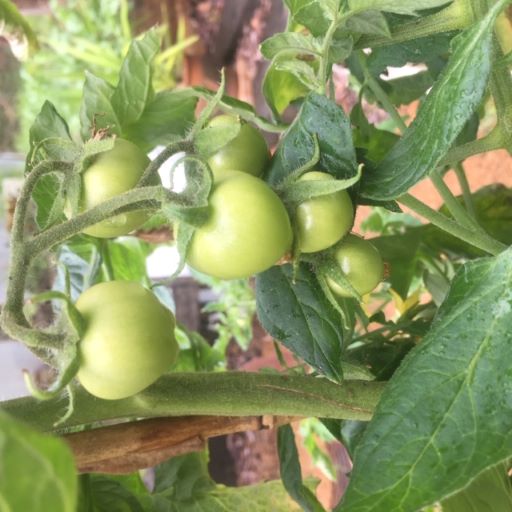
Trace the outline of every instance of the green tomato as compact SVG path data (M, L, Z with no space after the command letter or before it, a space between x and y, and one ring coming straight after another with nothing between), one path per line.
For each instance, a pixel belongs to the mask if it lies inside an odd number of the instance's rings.
M165 373L176 360L179 348L175 336L175 320L173 314L161 304L154 294L138 283L126 281L111 281L94 285L81 294L75 305L85 322L85 329L80 344L80 367L77 377L85 389L93 395L103 399L122 399L133 395L143 390Z
M290 248L292 240L292 231L286 209L278 197L265 182L248 174L237 171L225 171L214 184L209 200L210 215L207 221L195 231L187 255L187 263L193 268L211 276L223 279L245 278L268 269L278 261Z
M117 138L112 149L100 154L91 166L86 169L82 176L82 194L79 211L85 211L105 201L123 193L135 187L150 161L146 154L134 144L126 140ZM89 227L83 231L89 235L100 238L110 238L125 235L144 224L149 217L149 213L144 209L131 212L123 213Z
M352 286L360 295L364 295L370 292L382 281L384 274L384 265L379 252L373 244L355 235L349 234L334 247L334 257L336 262ZM350 291L343 287L329 278L327 278L327 284L334 293L342 297L351 297Z
M299 250L303 253L311 253L320 251L332 246L342 238L350 229L353 223L354 213L352 202L348 193L344 190L331 194L314 197L303 202L297 207L295 219ZM311 171L300 177L299 181L330 180L336 180L333 176L325 172Z
M225 171L231 171L236 170L258 176L262 175L270 159L270 154L265 139L257 129L248 123L242 123L239 134L208 159L208 163L213 172L216 176ZM239 122L236 117L227 115L221 115L212 119L209 124L211 126L218 126L227 125Z

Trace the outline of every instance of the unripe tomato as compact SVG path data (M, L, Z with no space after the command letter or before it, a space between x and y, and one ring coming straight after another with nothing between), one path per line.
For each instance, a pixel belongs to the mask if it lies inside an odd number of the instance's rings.
M154 294L138 283L126 281L111 281L95 285L88 289L77 299L76 306L85 321L85 330L80 343L80 367L77 377L86 390L97 397L105 399L122 399L133 395L141 391L158 379L175 362L179 349L174 335L175 321L173 314L161 304Z
M231 171L235 170L251 174L255 176L261 176L266 168L270 158L269 151L265 139L257 129L250 124L244 122L241 126L240 131L236 137L229 142L216 153L208 159L208 163L215 176L225 171ZM209 124L211 126L229 125L238 122L237 118L229 115L221 115L212 119Z
M384 265L379 252L373 244L355 235L349 234L335 246L334 258L337 263L354 289L361 295L371 292L382 281L384 274ZM351 292L327 277L327 284L334 293L342 297L351 297Z
M226 171L214 184L209 200L210 215L206 223L195 231L188 251L187 262L191 267L206 274L223 279L245 278L269 268L277 262L290 248L292 240L292 231L286 209L278 197L265 182L248 174L237 171Z
M105 201L123 193L135 187L150 161L146 154L134 144L126 140L117 138L112 149L100 154L91 166L86 169L82 176L83 184L80 211L85 211ZM84 233L100 238L110 238L125 235L142 225L150 217L145 209L121 214L96 224L84 230Z
M332 246L342 238L350 229L353 223L354 213L352 202L349 195L344 189L332 194L318 196L302 202L296 209L296 227L300 252L311 253L320 251ZM334 180L333 176L325 172L311 171L300 177L299 181Z

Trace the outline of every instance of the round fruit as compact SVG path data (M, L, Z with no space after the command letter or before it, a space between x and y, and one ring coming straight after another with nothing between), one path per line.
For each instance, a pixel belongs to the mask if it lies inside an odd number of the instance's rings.
M134 144L126 140L117 138L112 149L100 154L91 166L86 169L82 176L82 195L80 205L80 211L85 211L105 201L123 193L135 187L150 161L146 154ZM110 238L125 235L142 225L150 217L145 209L131 212L122 213L114 217L107 219L85 229L84 233L100 238Z
M384 273L384 265L380 254L374 245L360 237L349 234L334 248L334 258L347 279L355 290L361 295L369 293L382 281ZM342 297L352 297L350 291L336 283L331 279L327 277L327 284L334 293Z
M235 171L226 171L215 183L209 199L210 216L205 224L195 230L187 255L187 262L192 268L214 277L225 279L245 278L269 268L277 262L290 248L292 240L292 232L289 219L284 206L278 197L265 182L246 173Z
M138 283L126 281L111 281L95 285L85 291L78 299L76 307L85 321L85 329L80 344L80 367L77 377L85 389L93 395L105 399L122 399L133 395L141 391L158 379L176 360L179 348L174 335L175 321L173 314L161 304L154 294Z
M344 190L330 194L314 197L303 202L296 208L296 225L299 248L302 253L311 253L320 251L332 246L342 238L350 229L353 223L354 213L353 206L349 194ZM325 172L311 171L300 177L299 181L336 180L333 176Z
M255 176L261 176L267 165L270 158L269 151L265 139L258 130L248 123L242 123L240 130L237 136L229 142L216 153L208 159L208 163L215 176L225 171L231 171L235 170L251 174ZM229 115L221 115L212 119L209 124L211 126L218 126L227 125L240 122L237 118Z

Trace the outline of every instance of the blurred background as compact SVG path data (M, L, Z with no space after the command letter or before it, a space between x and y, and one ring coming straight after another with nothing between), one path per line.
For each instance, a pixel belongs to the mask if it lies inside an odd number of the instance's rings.
M4 299L9 250L8 238L13 208L22 178L30 126L46 98L55 104L73 132L77 134L81 93L85 69L113 82L132 37L157 24L163 43L155 65L154 85L156 90L195 85L217 88L220 68L225 68L228 94L253 104L260 115L270 117L261 90L266 65L259 52L259 42L286 26L287 12L281 0L113 0L104 3L99 0L24 0L14 2L28 19L39 39L40 49L25 59L18 59L24 48L11 47L0 35L0 183L2 194L0 233L0 304ZM254 297L250 284L242 282L223 283L186 272L171 285L178 320L191 331L198 331L221 358L214 363L221 368L254 371L264 368L280 368L273 342L261 329L254 318ZM210 440L211 474L218 482L230 485L245 485L279 477L275 432L269 430L231 435ZM345 485L350 462L342 446L334 441L318 421L309 420L295 426L303 438L301 457L305 473L321 478L320 497L325 504L336 504ZM2 336L0 343L0 401L26 394L21 371L27 369L36 374L41 383L48 379L47 370L25 347ZM468 159L466 166L472 190L497 182L512 186L511 157L503 150ZM137 249L147 255L147 270L152 279L164 278L172 273L177 255L163 233L158 231L140 233ZM347 70L338 65L335 70L335 88L337 101L349 112L358 99ZM42 261L30 275L29 292L51 288L55 276L48 262ZM430 183L425 180L412 191L435 208L442 203ZM388 116L375 105L366 105L367 115L372 122L385 122ZM370 212L363 207L358 210L356 229L368 229L363 222ZM418 102L400 108L403 115L413 118ZM460 193L456 179L448 173L447 182L456 193ZM40 323L49 322L44 309L37 312ZM392 79L399 71L390 69L388 75ZM285 360L293 366L292 357L285 353ZM275 144L276 139L268 136L269 145Z

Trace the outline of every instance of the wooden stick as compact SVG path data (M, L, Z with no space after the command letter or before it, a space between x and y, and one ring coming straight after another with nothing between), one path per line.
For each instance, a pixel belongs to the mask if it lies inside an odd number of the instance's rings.
M79 472L97 472L115 474L128 473L156 465L172 457L204 449L208 438L244 431L253 431L271 428L301 419L296 417L275 416L228 417L210 416L193 416L189 417L158 418L114 425L66 435L62 438L71 446Z

